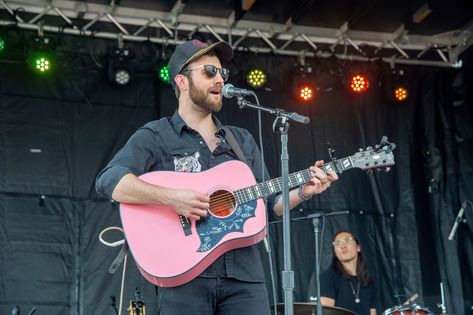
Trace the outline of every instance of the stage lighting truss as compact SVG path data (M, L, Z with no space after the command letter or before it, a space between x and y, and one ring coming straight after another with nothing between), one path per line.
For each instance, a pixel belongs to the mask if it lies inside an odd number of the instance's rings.
M120 86L127 85L131 81L133 74L133 69L130 62L133 57L132 52L128 48L122 47L117 47L112 53L109 59L108 66L108 72L109 80L114 83Z
M251 51L256 53L275 54L289 56L297 56L301 50L298 46L305 45L308 57L331 57L337 47L351 47L355 51L351 54L341 53L336 54L337 58L344 60L369 61L374 58L368 57L363 44L369 43L369 46L378 47L376 53L383 51L394 53L390 56L377 55L385 63L435 66L459 68L463 65L458 56L473 44L473 23L470 22L459 29L428 36L419 35L411 36L403 25L391 33L351 30L347 22L337 28L306 27L291 23L268 23L264 21L245 21L245 23L235 23L235 10L226 18L219 18L194 14L182 14L186 1L177 1L175 6L169 11L160 11L133 7L130 0L127 6L118 4L121 1L112 1L108 4L90 3L85 4L81 1L73 0L40 1L34 0L0 0L0 9L4 9L12 18L0 19L0 25L10 25L13 19L17 22L16 27L27 30L33 30L43 27L46 31L92 38L114 39L121 35L125 36L126 40L171 45L179 44L196 32L201 32L219 41L225 38L233 38L232 45L235 51ZM114 31L103 30L104 23L114 26ZM49 24L44 24L43 16L53 16L57 19L46 19ZM329 50L322 50L321 44L330 44ZM260 44L255 44L256 40L244 41L248 38L259 39ZM167 35L152 36L161 32Z
M246 76L247 82L252 88L260 88L264 86L266 82L267 77L265 73L261 70L259 69L251 69Z

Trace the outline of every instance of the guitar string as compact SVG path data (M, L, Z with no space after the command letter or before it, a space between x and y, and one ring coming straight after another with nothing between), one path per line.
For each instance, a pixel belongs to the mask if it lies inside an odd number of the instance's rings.
M213 200L213 206L219 206L224 205L231 202L232 200L234 195L239 193L244 195L242 196L244 197L248 194L243 191L246 190L251 190L249 189L257 190L253 187L256 187L261 184L256 184L258 185L251 186L247 188L235 191L231 196L223 195L225 196L219 196L212 199L211 204ZM297 184L297 178L295 174L291 174L290 179L290 181L295 181ZM281 186L281 178L280 178L272 180L279 186L280 188ZM270 192L268 188L263 187L262 191L267 190L269 195L271 193ZM251 200L248 201L257 199L262 197L257 197L259 198L249 199ZM301 171L299 172L303 172L305 171ZM265 193L263 196L266 195Z

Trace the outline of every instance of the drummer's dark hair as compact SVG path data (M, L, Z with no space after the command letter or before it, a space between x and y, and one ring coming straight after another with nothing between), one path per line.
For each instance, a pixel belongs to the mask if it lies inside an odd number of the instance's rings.
M369 275L367 265L364 258L363 251L361 250L358 253L357 264L356 268L357 274L358 279L363 287L371 286L373 283L373 278ZM335 273L342 275L345 279L349 280L350 276L343 266L339 259L336 257L335 253L334 246L332 246L332 251L333 253L331 267ZM341 230L335 234L334 238L335 240L336 236L342 233L347 233L351 235L357 244L361 247L361 245L357 237L352 232L345 230Z

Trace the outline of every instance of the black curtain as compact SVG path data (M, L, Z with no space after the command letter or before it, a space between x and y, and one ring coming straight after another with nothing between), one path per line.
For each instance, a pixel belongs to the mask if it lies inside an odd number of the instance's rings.
M444 284L448 313L470 314L472 302L473 249L471 224L461 224L454 241L446 241L461 202L472 197L472 58L471 53L465 53L462 69L445 69L426 67L402 67L409 81L410 94L407 102L396 104L388 94L391 70L380 64L359 64L339 63L334 60L312 61L318 79L323 77L324 86L316 93L316 100L308 104L298 104L291 91L295 58L238 54L230 65L233 74L230 80L235 86L245 87L244 75L250 66L259 65L269 70L268 88L256 91L262 104L304 114L311 118L311 125L291 124L289 134L290 172L306 168L317 159L328 159L327 142L335 149L338 158L353 155L359 147L375 146L384 134L397 145L395 152L396 165L387 173L367 174L359 170L348 171L326 192L301 205L291 213L292 217L302 217L318 212L349 210L349 215L327 217L321 222L322 270L329 265L333 233L341 229L351 229L360 239L372 274L379 289L379 312L399 304L415 293L420 295L418 303L437 313L440 300L440 281ZM117 206L94 192L94 177L134 131L147 121L172 114L177 103L171 87L159 82L149 65L153 50L162 48L142 44L132 46L136 53L134 76L130 84L124 87L114 85L107 80L105 51L110 44L99 42L83 50L70 48L90 46L87 39L61 39L69 49L63 52L63 63L50 77L37 77L17 57L5 56L0 68L0 313L8 313L16 304L26 311L37 305L39 314L114 314L113 299L118 304L122 270L110 275L107 270L120 249L103 246L98 240L98 235L105 227L121 225ZM316 295L314 281L314 237L312 220L292 221L292 246L296 301L309 301ZM124 287L126 305L134 296L135 288L140 288L150 314L157 313L155 288L144 280L129 256ZM280 176L280 138L271 131L273 117L262 115L262 130L265 158L272 177ZM239 110L234 99L226 100L219 117L224 123L248 128L258 140L257 112L247 109ZM277 302L283 302L280 277L283 263L281 222L272 222L269 229L275 272ZM370 74L370 87L364 95L354 95L345 88L338 75L356 66ZM268 265L268 255L261 245L261 254L266 267L268 287L272 291ZM122 237L117 231L106 237L115 241ZM472 207L465 210L465 217L472 220Z

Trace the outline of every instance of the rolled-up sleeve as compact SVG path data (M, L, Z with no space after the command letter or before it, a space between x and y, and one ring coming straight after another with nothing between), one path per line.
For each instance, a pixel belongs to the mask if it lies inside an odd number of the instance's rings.
M155 154L152 148L155 148L156 138L155 133L149 128L145 126L137 130L130 138L124 146L117 153L104 169L97 176L95 184L97 192L110 198L118 182L126 175L130 173L139 176L147 172L155 162Z

